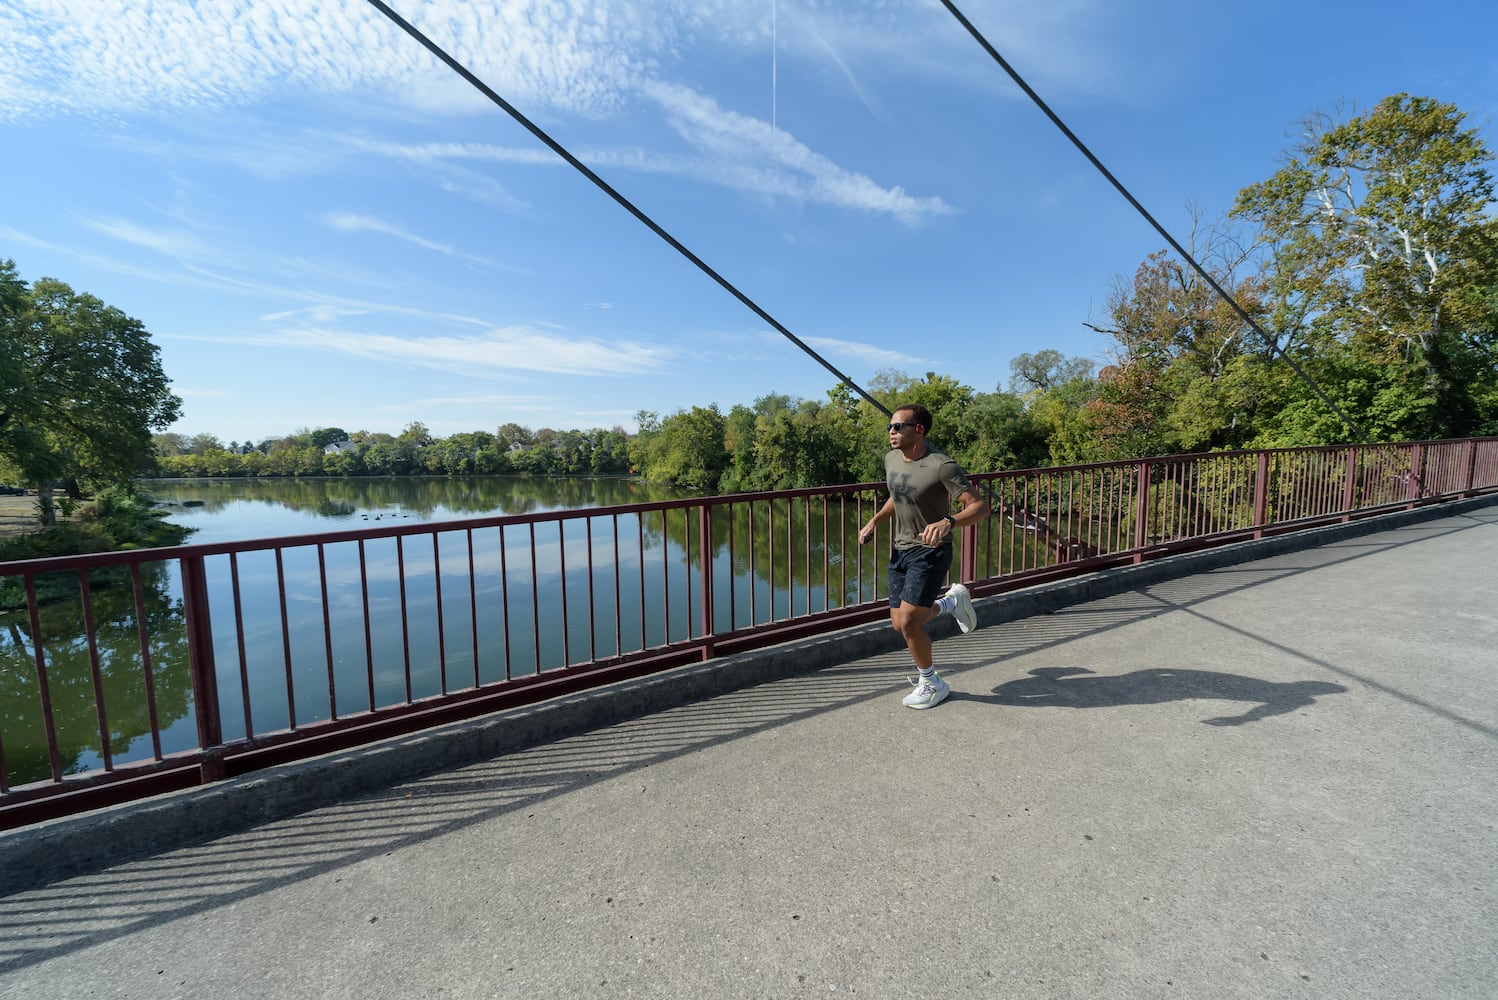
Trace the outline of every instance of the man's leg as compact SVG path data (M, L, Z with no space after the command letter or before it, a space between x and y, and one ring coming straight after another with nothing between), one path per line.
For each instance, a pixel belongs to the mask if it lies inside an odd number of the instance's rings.
M950 692L948 685L934 671L932 642L926 626L935 613L935 599L951 562L951 549L923 548L898 553L890 560L890 580L891 623L904 639L920 675L914 682L915 690L902 701L908 707L920 709L932 707L941 702Z
M903 600L899 607L890 609L892 625L904 638L916 666L923 671L929 670L933 663L933 645L926 625L934 613L932 608L919 606Z

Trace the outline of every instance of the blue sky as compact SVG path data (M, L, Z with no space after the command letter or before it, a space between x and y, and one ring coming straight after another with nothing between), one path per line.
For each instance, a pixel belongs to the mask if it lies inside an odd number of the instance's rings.
M515 422L537 428L634 427L636 411L747 403L772 391L819 400L837 380L707 278L362 0L8 0L0 9L0 256L14 259L23 278L56 277L139 318L153 334L185 411L173 431L255 440L324 425L395 433L414 420L443 435ZM863 386L880 370L950 373L982 392L1007 387L1012 357L1047 348L1102 360L1109 342L1084 324L1104 319L1107 294L1163 242L934 0L394 0L393 6L802 339ZM1226 212L1239 189L1272 174L1300 119L1404 91L1455 103L1497 146L1498 14L1490 0L1448 0L1423 12L1384 1L1209 5L1178 0L968 0L957 5L1107 166L1178 239Z

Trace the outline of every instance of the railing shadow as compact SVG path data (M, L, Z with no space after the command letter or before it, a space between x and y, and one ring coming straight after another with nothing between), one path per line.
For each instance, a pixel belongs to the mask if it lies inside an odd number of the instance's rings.
M891 694L903 688L909 657L900 650L691 703L353 798L238 832L0 898L0 975L118 939L163 923L198 916L300 881L326 874L626 775L648 784L650 766ZM1276 557L1275 565L1252 564L1171 580L1046 614L993 625L959 642L942 643L945 670L952 674L1133 624L1174 610L1197 614L1192 607L1285 578L1442 535L1492 524L1498 512L1484 512L1449 522L1392 529L1381 544L1361 539ZM1045 669L995 688L992 695L956 695L1004 708L1038 704L1096 709L1195 697L1255 702L1244 715L1203 720L1215 726L1239 725L1308 706L1319 696L1346 691L1340 684L1306 681L1277 684L1244 676L1193 670L1147 670L1117 677L1092 676L1084 667Z

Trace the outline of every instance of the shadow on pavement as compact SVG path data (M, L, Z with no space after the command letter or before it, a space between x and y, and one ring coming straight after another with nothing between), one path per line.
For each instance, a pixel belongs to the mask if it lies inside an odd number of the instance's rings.
M1007 682L994 690L993 696L953 695L957 698L1017 707L1104 708L1197 699L1223 700L1256 703L1255 707L1238 716L1215 717L1203 720L1206 725L1235 726L1287 713L1315 704L1315 697L1346 692L1344 685L1320 681L1272 682L1239 675L1204 670L1150 669L1114 676L1098 675L1084 667L1048 667L1032 670L1029 677Z

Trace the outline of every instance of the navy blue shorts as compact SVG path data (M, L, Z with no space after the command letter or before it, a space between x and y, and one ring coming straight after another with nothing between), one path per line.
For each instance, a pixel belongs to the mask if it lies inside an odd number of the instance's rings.
M948 544L936 548L921 546L892 552L888 572L890 608L895 608L906 602L919 607L931 607L935 602L943 586L953 558L953 548Z

